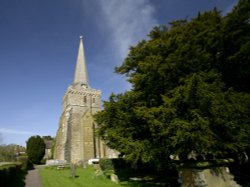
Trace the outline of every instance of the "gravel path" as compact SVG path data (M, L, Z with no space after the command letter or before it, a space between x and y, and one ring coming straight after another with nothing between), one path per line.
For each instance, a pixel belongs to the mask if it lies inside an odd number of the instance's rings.
M34 166L36 167L33 170L29 170L27 176L26 174L25 183L25 187L42 187L41 178L39 172L39 168L44 166Z

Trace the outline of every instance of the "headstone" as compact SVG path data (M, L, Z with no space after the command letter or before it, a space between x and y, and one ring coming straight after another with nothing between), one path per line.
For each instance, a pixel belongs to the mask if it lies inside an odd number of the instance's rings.
M75 166L72 162L70 165L71 175L72 178L75 178Z
M117 175L115 174L111 174L110 179L111 177L111 181L117 183L118 184L119 183L119 179Z
M68 162L65 160L47 160L46 163L47 166L53 166L64 165Z

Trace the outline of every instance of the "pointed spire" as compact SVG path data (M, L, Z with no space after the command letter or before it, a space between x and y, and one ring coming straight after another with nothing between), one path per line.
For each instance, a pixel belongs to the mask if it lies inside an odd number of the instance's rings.
M82 86L89 87L88 82L87 68L86 66L84 50L83 42L83 38L84 37L80 36L80 41L78 53L76 65L74 79L74 85L78 85Z

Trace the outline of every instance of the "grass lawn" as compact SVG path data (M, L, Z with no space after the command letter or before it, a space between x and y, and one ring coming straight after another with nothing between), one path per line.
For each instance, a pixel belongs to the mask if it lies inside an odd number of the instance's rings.
M170 185L171 177L167 176L160 176L155 180L137 181L133 181L129 179L131 177L142 176L143 172L139 174L130 171L130 170L126 171L124 170L117 173L119 177L121 183L117 184L108 179L103 175L99 175L95 174L95 169L92 167L88 167L87 169L79 168L76 169L76 177L74 178L71 177L71 173L69 168L65 168L61 170L57 170L56 167L46 167L40 169L40 172L42 180L42 186L45 187L144 187L167 186L179 186L178 184ZM177 182L176 178L173 180ZM148 177L143 177L146 178Z
M122 185L120 185L110 181L110 180L103 176L97 176L95 175L95 171L93 167L88 167L87 169L79 168L76 169L76 177L74 178L71 177L70 169L69 168L65 168L61 170L57 170L56 168L50 167L40 168L40 172L42 180L42 186L45 187L118 187Z

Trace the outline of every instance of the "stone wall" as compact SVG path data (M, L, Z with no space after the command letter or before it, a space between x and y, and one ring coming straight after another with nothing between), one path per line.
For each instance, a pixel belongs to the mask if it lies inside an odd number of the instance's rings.
M100 111L101 100L100 102L101 91L89 88L85 88L70 86L66 92L63 101L63 112L60 121L56 139L54 158L58 160L65 160L76 163L80 162L84 162L89 159L97 157L97 158L106 156L105 151L106 148L102 141L95 137L95 129L97 126L94 121L93 116L96 112Z

